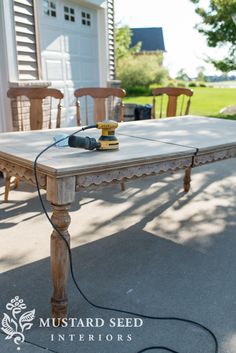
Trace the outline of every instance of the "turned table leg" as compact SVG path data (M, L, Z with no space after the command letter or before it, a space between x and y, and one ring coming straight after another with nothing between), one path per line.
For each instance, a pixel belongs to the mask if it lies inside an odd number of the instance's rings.
M10 182L11 176L8 174L6 174L5 179L5 191L4 198L4 202L8 202L8 200L10 189Z
M67 317L67 311L68 301L66 288L67 284L68 271L69 267L69 259L68 248L65 241L66 240L69 246L70 237L68 229L70 222L70 216L68 210L70 205L56 205L52 204L53 213L51 219L56 228L60 231L61 235L60 235L54 229L51 236L51 269L52 273L53 293L51 300L52 306L52 317L59 319ZM64 238L63 240L62 235Z
M186 192L186 193L190 190L191 182L191 167L189 167L185 169L184 174L183 184L184 192Z
M70 217L69 212L70 204L74 201L75 195L75 177L53 178L55 177L47 176L47 200L51 202L53 212L51 219L55 227L60 233L60 234L54 229L51 236L51 267L53 292L51 300L52 308L52 317L58 319L59 323L61 319L67 316L68 299L67 296L67 280L69 268L69 254L68 247L65 241L66 240L69 246L70 238L68 230L70 223Z
M125 191L126 189L124 180L123 182L122 180L120 184L121 188L121 191Z

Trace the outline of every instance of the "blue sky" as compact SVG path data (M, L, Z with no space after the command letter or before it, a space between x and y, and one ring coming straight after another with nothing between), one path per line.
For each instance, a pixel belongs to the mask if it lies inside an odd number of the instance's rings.
M200 22L199 16L195 13L193 4L188 0L147 0L143 1L133 0L115 0L115 19L116 23L129 25L129 27L162 27L163 29L166 51L164 65L168 68L171 75L175 76L178 71L182 68L192 77L196 75L198 66L206 66L206 74L221 74L215 70L213 66L204 62L204 58L210 56L219 58L224 49L208 48L206 42L205 37L194 28L195 24ZM203 5L207 5L209 0L202 0Z

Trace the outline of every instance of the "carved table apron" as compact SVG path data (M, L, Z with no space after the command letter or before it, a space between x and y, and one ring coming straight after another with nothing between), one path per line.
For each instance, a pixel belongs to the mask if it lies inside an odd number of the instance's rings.
M40 187L46 190L47 198L52 207L52 221L68 241L70 237L68 231L70 221L69 208L75 197L75 192L81 189L129 180L181 169L185 170L185 188L187 192L190 185L190 172L193 167L236 156L236 122L233 121L201 117L188 116L170 118L132 122L120 124L117 133L120 143L120 150L111 152L86 151L79 149L53 147L40 157L38 164L38 172ZM0 135L0 169L34 184L33 163L35 158L40 151L53 142L53 134L60 132L72 133L78 129L74 127L64 129L22 132L6 133ZM55 230L51 236L51 265L53 289L52 301L52 316L56 318L62 318L66 316L68 303L66 286L69 266L68 252L65 243ZM80 134L98 138L100 133L96 130L91 130Z

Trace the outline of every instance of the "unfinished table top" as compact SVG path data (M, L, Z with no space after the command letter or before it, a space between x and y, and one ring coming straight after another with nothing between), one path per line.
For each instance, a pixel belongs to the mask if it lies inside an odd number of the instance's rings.
M222 146L236 145L236 122L232 121L202 117L189 116L185 117L164 118L160 120L149 120L125 123L120 124L116 132L120 142L120 149L116 151L98 152L100 151L87 151L80 149L66 147L62 148L53 147L42 155L37 163L42 172L51 174L76 173L86 170L90 171L106 169L106 167L131 165L151 161L166 160L186 156L195 155L197 148L200 151L206 149L216 149ZM4 133L0 135L0 158L32 168L36 155L47 146L53 142L53 137L56 133L63 132L69 134L79 129L76 127L63 129L22 132ZM97 138L100 136L100 131L93 129L80 133L80 135L89 136Z
M166 118L155 120L149 120L125 123L126 124L121 124L117 132L118 134L134 136L152 140L192 147L202 151L209 149L213 149L224 146L235 145L236 141L236 121L223 119L194 116L189 116Z
M41 171L55 173L59 174L69 172L76 172L85 170L102 169L111 166L135 163L139 163L139 161L159 159L161 160L183 155L191 155L195 150L191 148L175 145L171 145L156 141L152 141L134 137L119 135L120 149L116 151L89 151L77 148L64 147L64 148L53 147L42 155L38 161L38 165ZM54 134L59 132L58 130L44 130L31 132L22 132L1 134L0 143L0 157L19 164L20 163L31 168L35 159L39 152L52 143ZM79 134L82 136L87 136L99 138L100 134L99 130L93 129ZM69 134L75 131L75 128L60 129L61 132Z

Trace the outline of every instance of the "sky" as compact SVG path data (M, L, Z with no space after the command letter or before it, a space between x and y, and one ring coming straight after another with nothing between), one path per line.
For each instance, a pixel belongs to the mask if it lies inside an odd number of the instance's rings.
M210 56L218 59L225 49L208 48L205 37L197 31L194 27L201 19L195 12L195 6L188 0L147 0L143 1L139 0L115 0L115 21L119 26L124 25L131 27L162 27L166 51L164 55L164 64L168 69L173 78L180 69L184 69L187 74L191 77L197 76L197 68L203 65L206 69L205 74L209 75L222 74L215 70L213 66L204 62L204 58ZM207 6L209 0L202 0L203 5Z

